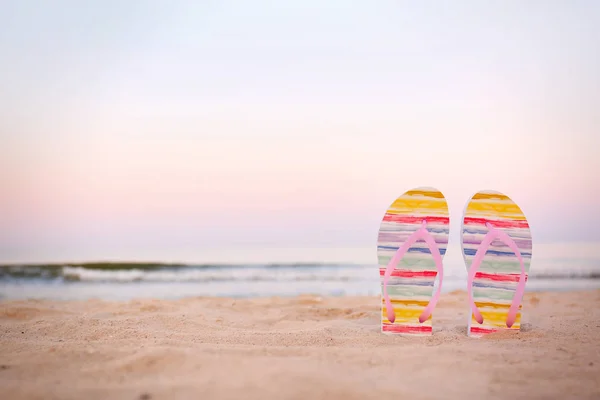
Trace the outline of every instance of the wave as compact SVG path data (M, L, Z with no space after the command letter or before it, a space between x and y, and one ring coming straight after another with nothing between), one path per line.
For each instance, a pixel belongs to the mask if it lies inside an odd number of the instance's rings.
M378 277L378 271L374 268L366 268L359 266L343 266L332 264L276 264L254 265L209 265L167 266L163 265L135 267L132 263L125 268L105 267L101 268L77 265L51 266L18 266L0 267L0 279L50 279L68 281L119 282L173 282L264 281L362 281Z
M274 271L267 268L237 268L215 269L195 268L191 267L187 269L146 271L135 269L114 271L92 270L79 267L63 267L63 276L68 280L92 281L127 282L137 281L144 282L211 282L226 281L230 282L241 281L276 281L280 282L307 281L364 281L372 270L350 269L337 270L329 269L301 271L293 269Z
M211 265L139 264L98 264L45 265L24 265L0 266L0 280L51 280L67 282L184 282L303 282L378 282L380 278L377 267L369 265L303 264L226 265ZM531 280L600 279L600 268L586 268L582 266L566 268L552 267L542 268L535 266L529 276ZM445 280L462 281L466 280L466 271L461 267L446 266Z

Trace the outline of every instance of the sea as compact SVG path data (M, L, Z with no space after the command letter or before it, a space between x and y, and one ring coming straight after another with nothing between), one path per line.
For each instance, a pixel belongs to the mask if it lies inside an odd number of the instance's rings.
M259 252L264 260L257 263L257 256L248 262L239 261L243 253L233 262L222 261L216 262L129 262L105 260L93 262L7 263L0 266L0 300L26 299L79 300L99 299L112 301L148 298L169 299L210 296L240 298L307 295L326 296L373 296L381 294L379 273L375 249L343 253L353 255L354 260L328 255L326 249L297 249L288 253L287 260L266 262L273 250L265 249ZM541 244L535 246L526 291L558 291L600 289L600 244ZM466 290L467 272L459 249L448 252L444 260L444 276L442 292ZM301 261L293 261L294 254L302 254ZM310 254L316 254L317 261L310 261Z

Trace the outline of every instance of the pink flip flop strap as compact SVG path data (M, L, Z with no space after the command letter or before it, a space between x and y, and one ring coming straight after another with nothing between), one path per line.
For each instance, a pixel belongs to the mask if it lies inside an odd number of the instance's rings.
M498 238L507 245L514 252L518 259L520 264L521 272L518 283L507 317L506 325L509 329L514 324L519 307L524 293L526 281L526 275L523 258L518 247L512 238L504 232L494 228L489 222L485 224L489 230L480 244L469 270L468 281L468 292L471 308L476 320L479 324L483 324L483 318L476 305L473 298L473 285L475 276L489 248L494 240Z
M426 220L424 219L420 228L412 234L396 252L388 264L385 272L383 286L384 298L386 306L388 320L393 323L395 320L395 313L389 296L387 292L387 285L393 271L399 262L405 255L413 244L422 239L428 246L434 259L440 280L439 285L434 295L418 319L421 324L428 319L432 312L439 298L441 290L443 278L443 271L442 258L439 249L435 240L426 229Z

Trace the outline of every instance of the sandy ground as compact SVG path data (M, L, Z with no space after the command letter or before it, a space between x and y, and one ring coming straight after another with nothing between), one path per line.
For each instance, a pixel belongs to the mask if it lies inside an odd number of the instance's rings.
M5 399L402 399L506 398L521 399L600 399L600 291L526 294L522 331L515 335L495 334L482 339L466 338L467 312L466 293L460 292L443 296L434 315L434 336L422 338L381 335L379 328L379 298L322 298L309 296L287 299L262 299L244 300L197 298L174 301L146 300L123 302L86 301L81 302L25 301L0 302L0 398Z

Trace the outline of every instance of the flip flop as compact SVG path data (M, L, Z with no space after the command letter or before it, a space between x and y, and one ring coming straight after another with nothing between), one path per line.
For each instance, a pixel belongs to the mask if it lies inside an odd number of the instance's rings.
M528 222L523 212L507 195L494 191L480 191L471 198L466 206L462 223L462 250L468 274L468 293L471 312L468 328L469 336L478 337L501 330L520 331L522 300L529 271L532 252L532 238Z
M381 328L383 333L417 335L424 336L432 334L432 313L439 298L443 277L443 268L442 261L448 244L449 232L449 212L447 202L443 194L435 188L424 187L411 190L398 197L387 210L383 218L378 235L377 251L382 293L382 313ZM435 276L439 276L439 284L434 294Z

